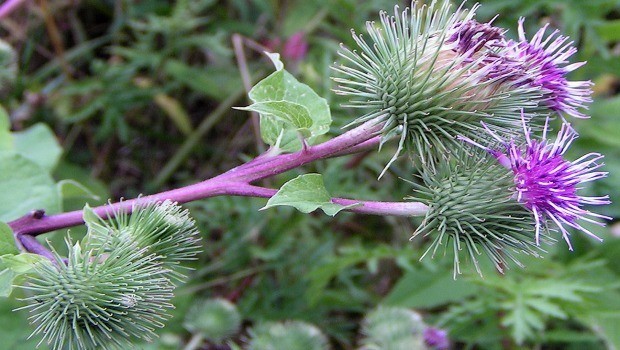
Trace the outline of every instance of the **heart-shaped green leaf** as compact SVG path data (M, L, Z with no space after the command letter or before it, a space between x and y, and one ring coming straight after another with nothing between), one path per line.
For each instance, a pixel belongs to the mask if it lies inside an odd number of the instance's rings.
M254 103L249 106L240 109L258 112L261 117L260 123L262 140L272 146L276 146L285 151L291 152L301 149L302 145L297 135L299 134L311 144L319 136L328 132L331 124L331 114L326 100L320 97L308 86L301 83L289 73L284 70L278 54L269 54L277 70L257 84L253 88L249 93L249 97Z
M355 206L355 204L347 206L336 204L331 201L331 196L326 189L321 174L307 174L299 176L285 183L277 193L269 199L266 205L261 209L266 209L277 206L292 206L304 213L308 213L320 208L328 215L333 216L342 210Z
M15 239L13 233L11 229L6 223L0 222L0 255L11 254L18 254L19 252L16 246Z
M3 199L0 203L0 220L7 221L16 219L34 209L43 209L48 213L59 212L61 205L58 190L53 180L47 171L35 162L19 154L8 152L0 152L0 164L2 164L2 170L0 173L0 191L3 195Z

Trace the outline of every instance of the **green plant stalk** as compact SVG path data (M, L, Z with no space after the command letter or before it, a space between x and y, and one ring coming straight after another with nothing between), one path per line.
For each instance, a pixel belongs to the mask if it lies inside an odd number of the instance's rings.
M130 212L135 203L157 202L167 200L183 203L211 197L225 195L269 198L275 194L276 190L251 185L251 183L280 174L318 160L343 155L362 150L373 144L378 144L380 140L376 134L381 127L372 120L345 133L318 145L308 146L298 152L285 154L273 154L268 151L259 157L217 176L195 184L172 190L93 208L95 213L104 218L111 218L118 212ZM83 224L82 210L52 215L46 215L40 211L35 211L9 223L9 225L18 239L24 235L36 236L40 234ZM333 198L331 202L343 205L358 204L346 210L358 213L381 215L416 216L426 215L428 208L425 204L416 202L391 202L365 201L337 198Z

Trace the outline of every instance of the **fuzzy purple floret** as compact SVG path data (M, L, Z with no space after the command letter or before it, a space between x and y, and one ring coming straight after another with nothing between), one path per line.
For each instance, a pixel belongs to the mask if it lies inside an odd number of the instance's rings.
M557 29L545 38L545 33L549 25L546 25L535 33L531 40L526 39L524 27L524 18L520 18L518 25L519 42L509 41L504 55L506 60L517 64L514 77L522 84L541 88L545 94L545 105L552 110L561 114L565 114L580 118L587 117L577 109L585 107L587 103L591 102L591 81L568 81L566 75L584 65L585 62L568 64L568 59L578 51L568 37L560 35Z
M448 350L450 343L446 331L437 328L431 327L427 327L423 333L423 337L425 342L428 346L438 350Z
M446 41L447 45L453 45L452 50L462 55L469 57L465 62L471 62L477 59L481 66L486 66L487 78L502 81L508 81L517 86L526 86L541 89L544 95L543 105L556 112L580 118L587 118L579 109L584 108L591 100L591 81L569 81L566 76L571 72L582 66L585 62L569 64L567 60L577 52L576 48L572 46L573 42L567 37L560 35L557 29L545 38L546 25L535 33L531 40L526 39L524 27L524 18L520 18L518 25L518 41L507 40L504 35L506 30L492 26L492 21L485 23L480 23L474 20L470 20L457 23Z
M492 26L492 21L485 23L480 23L474 20L467 20L469 21L458 22L454 27L451 34L445 42L449 44L454 43L456 44L453 50L461 54L472 54L479 51L484 47L488 48L499 47L504 47L506 40L504 36L506 30Z
M571 251L572 247L565 225L575 228L599 240L600 238L579 224L581 220L604 226L596 218L609 219L605 216L591 212L583 208L586 205L602 205L610 203L608 196L598 197L581 196L577 193L581 184L603 178L608 174L597 170L604 164L597 162L604 157L597 153L589 153L572 162L565 159L564 156L570 145L578 136L568 123L563 124L554 142L549 142L546 136L548 126L546 122L541 140L535 140L530 137L531 131L523 120L523 125L526 143L523 147L512 140L507 143L487 128L488 132L505 146L506 154L496 150L486 149L497 158L500 163L513 171L517 200L525 205L533 213L536 223L536 243L539 244L541 228L551 221L556 224Z

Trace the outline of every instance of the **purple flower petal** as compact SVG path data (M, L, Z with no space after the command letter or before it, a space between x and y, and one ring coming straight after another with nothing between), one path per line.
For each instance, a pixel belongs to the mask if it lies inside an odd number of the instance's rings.
M438 350L448 350L450 343L446 331L433 327L429 327L424 330L423 336L425 342L428 346Z
M302 60L306 55L308 51L308 44L305 38L305 34L302 32L298 32L293 35L285 42L282 53L283 57L289 60L298 61Z
M582 226L579 222L584 221L604 226L596 218L611 219L605 216L591 212L583 208L586 205L600 205L609 204L608 196L600 197L592 197L582 196L577 193L580 188L580 184L603 178L608 174L597 170L604 164L597 162L604 157L597 153L589 153L571 162L563 157L571 144L578 136L571 126L564 122L554 142L550 142L547 138L548 126L546 122L541 140L531 139L531 129L526 125L525 118L522 118L526 145L520 145L511 140L507 143L489 129L485 127L492 136L504 144L506 153L496 150L490 149L465 138L461 138L470 143L486 150L496 157L501 164L512 170L514 177L516 199L524 205L533 213L536 223L536 244L540 243L540 234L542 227L547 228L547 222L554 222L572 251L572 247L566 226L572 227L600 240L600 238Z
M560 35L557 29L545 38L545 34L548 24L536 32L530 41L527 40L523 26L524 18L520 18L518 26L519 42L509 41L504 54L506 60L517 63L521 66L520 71L516 70L514 76L529 86L541 88L545 95L545 105L552 110L561 114L565 114L580 118L588 117L578 110L591 101L591 81L567 81L567 74L582 66L585 62L568 64L568 58L576 53L577 49L572 46L573 42L567 37Z

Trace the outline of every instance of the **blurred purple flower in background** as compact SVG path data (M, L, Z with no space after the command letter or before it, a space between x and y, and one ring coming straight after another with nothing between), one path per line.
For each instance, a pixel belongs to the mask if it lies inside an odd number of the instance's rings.
M450 343L446 331L433 327L429 327L424 330L423 336L425 342L428 346L438 350L448 350Z
M308 44L306 40L305 33L301 32L298 32L288 38L284 45L282 52L283 57L288 60L296 61L300 61L307 55L308 49Z
M302 60L306 57L308 50L308 44L306 40L306 36L304 32L297 32L284 41L279 37L270 38L263 41L263 45L271 52L277 52L281 53L283 59L290 62L297 62Z

